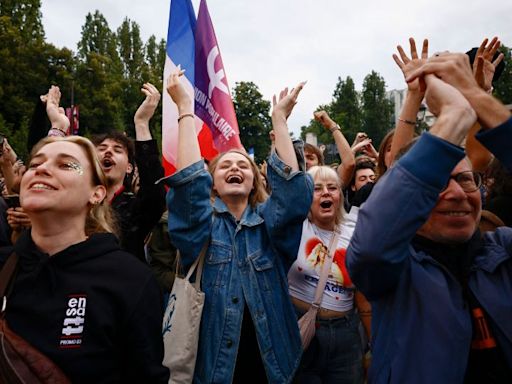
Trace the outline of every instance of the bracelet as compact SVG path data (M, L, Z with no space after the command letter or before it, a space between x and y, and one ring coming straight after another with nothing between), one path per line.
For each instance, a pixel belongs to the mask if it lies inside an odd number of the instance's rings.
M179 116L177 120L178 122L179 123L182 119L186 117L190 117L195 118L195 115L192 113L186 113L184 114Z
M409 120L403 119L399 117L398 120L402 122L410 125L414 125L415 126L416 124L417 123Z
M329 128L329 130L332 134L333 133L336 131L340 131L341 133L341 129L339 125L340 124L337 124L333 127Z
M51 136L64 137L66 136L65 132L57 128L52 127L48 132L47 136Z

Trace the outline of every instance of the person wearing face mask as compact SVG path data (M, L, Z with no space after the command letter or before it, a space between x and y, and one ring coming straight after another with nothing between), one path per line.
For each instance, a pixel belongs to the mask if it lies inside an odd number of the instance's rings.
M290 92L286 88L274 102L272 118L276 147L268 159L267 176L273 193L268 197L264 190L257 166L243 150L232 150L221 154L209 164L210 173L204 169L194 125L193 103L180 81L181 72L178 68L168 79L167 90L179 111L178 171L166 180L170 188L167 196L170 240L180 252L182 266L187 270L208 240L201 285L206 297L202 317L194 382L202 383L211 382L234 383L251 381L256 382L288 383L292 380L302 352L300 336L295 313L287 292L286 272L296 256L300 240L301 226L311 204L312 190L311 179L300 170L286 123L304 83L300 84Z

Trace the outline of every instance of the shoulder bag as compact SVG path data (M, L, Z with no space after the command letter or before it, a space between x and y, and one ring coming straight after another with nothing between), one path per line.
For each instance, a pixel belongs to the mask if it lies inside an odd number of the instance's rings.
M170 372L169 384L191 383L193 379L197 353L201 318L205 298L205 294L201 291L200 286L205 254L209 244L209 239L203 246L198 257L192 265L184 278L176 275L168 301L163 320L164 357L163 365L169 368ZM197 267L195 282L191 284L190 279ZM177 256L178 264L180 256L179 251ZM175 270L179 272L179 265Z
M67 384L71 382L56 364L26 341L11 330L8 326L5 317L5 312L7 305L7 288L15 271L18 259L16 254L13 252L4 265L0 273L0 297L2 300L2 306L0 314L0 384L18 384L31 383L38 384L42 383L49 384Z
M338 227L337 226L333 232L324 264L321 273L317 287L316 287L314 300L307 312L298 320L299 329L302 341L303 350L306 350L314 336L316 329L315 323L317 314L320 307L329 272L330 272L332 263L339 237Z

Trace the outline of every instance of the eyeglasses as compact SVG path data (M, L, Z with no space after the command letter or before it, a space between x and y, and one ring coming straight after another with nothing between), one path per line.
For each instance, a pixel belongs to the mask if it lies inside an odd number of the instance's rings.
M449 180L453 179L457 182L464 192L468 193L477 191L481 187L483 179L483 175L480 172L466 171L465 172L461 172L454 175L451 175ZM448 188L449 182L448 182L442 192Z

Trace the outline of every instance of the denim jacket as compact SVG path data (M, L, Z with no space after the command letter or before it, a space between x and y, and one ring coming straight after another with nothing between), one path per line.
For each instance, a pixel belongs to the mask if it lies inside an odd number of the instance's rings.
M221 199L216 198L212 205L210 197L212 185L212 177L204 168L203 160L193 164L167 179L170 189L167 198L169 213L169 230L171 241L180 251L182 264L187 270L198 255L205 241L210 238L202 278L202 289L205 293L205 304L202 317L194 383L231 383L234 371L245 304L251 313L262 358L268 380L273 383L287 383L291 381L300 360L302 351L296 316L288 296L287 271L297 254L303 221L307 215L312 201L312 179L304 172L293 172L272 152L268 162L268 176L273 192L267 200L253 208L249 204L238 223Z
M369 383L439 383L454 384L463 382L472 338L472 327L470 315L460 284L450 272L425 251L416 251L410 243L418 228L425 222L436 202L439 193L446 184L451 171L464 156L462 149L428 134L424 134L417 144L378 182L368 200L359 212L358 223L347 253L347 265L353 281L372 303L372 363L369 375ZM469 288L487 313L492 333L503 352L508 364L512 365L512 228L500 228L494 232L486 232L482 239L483 246L473 260L468 283ZM497 156L511 170L512 154L505 149L512 135L512 119L502 126L478 135L478 139Z

